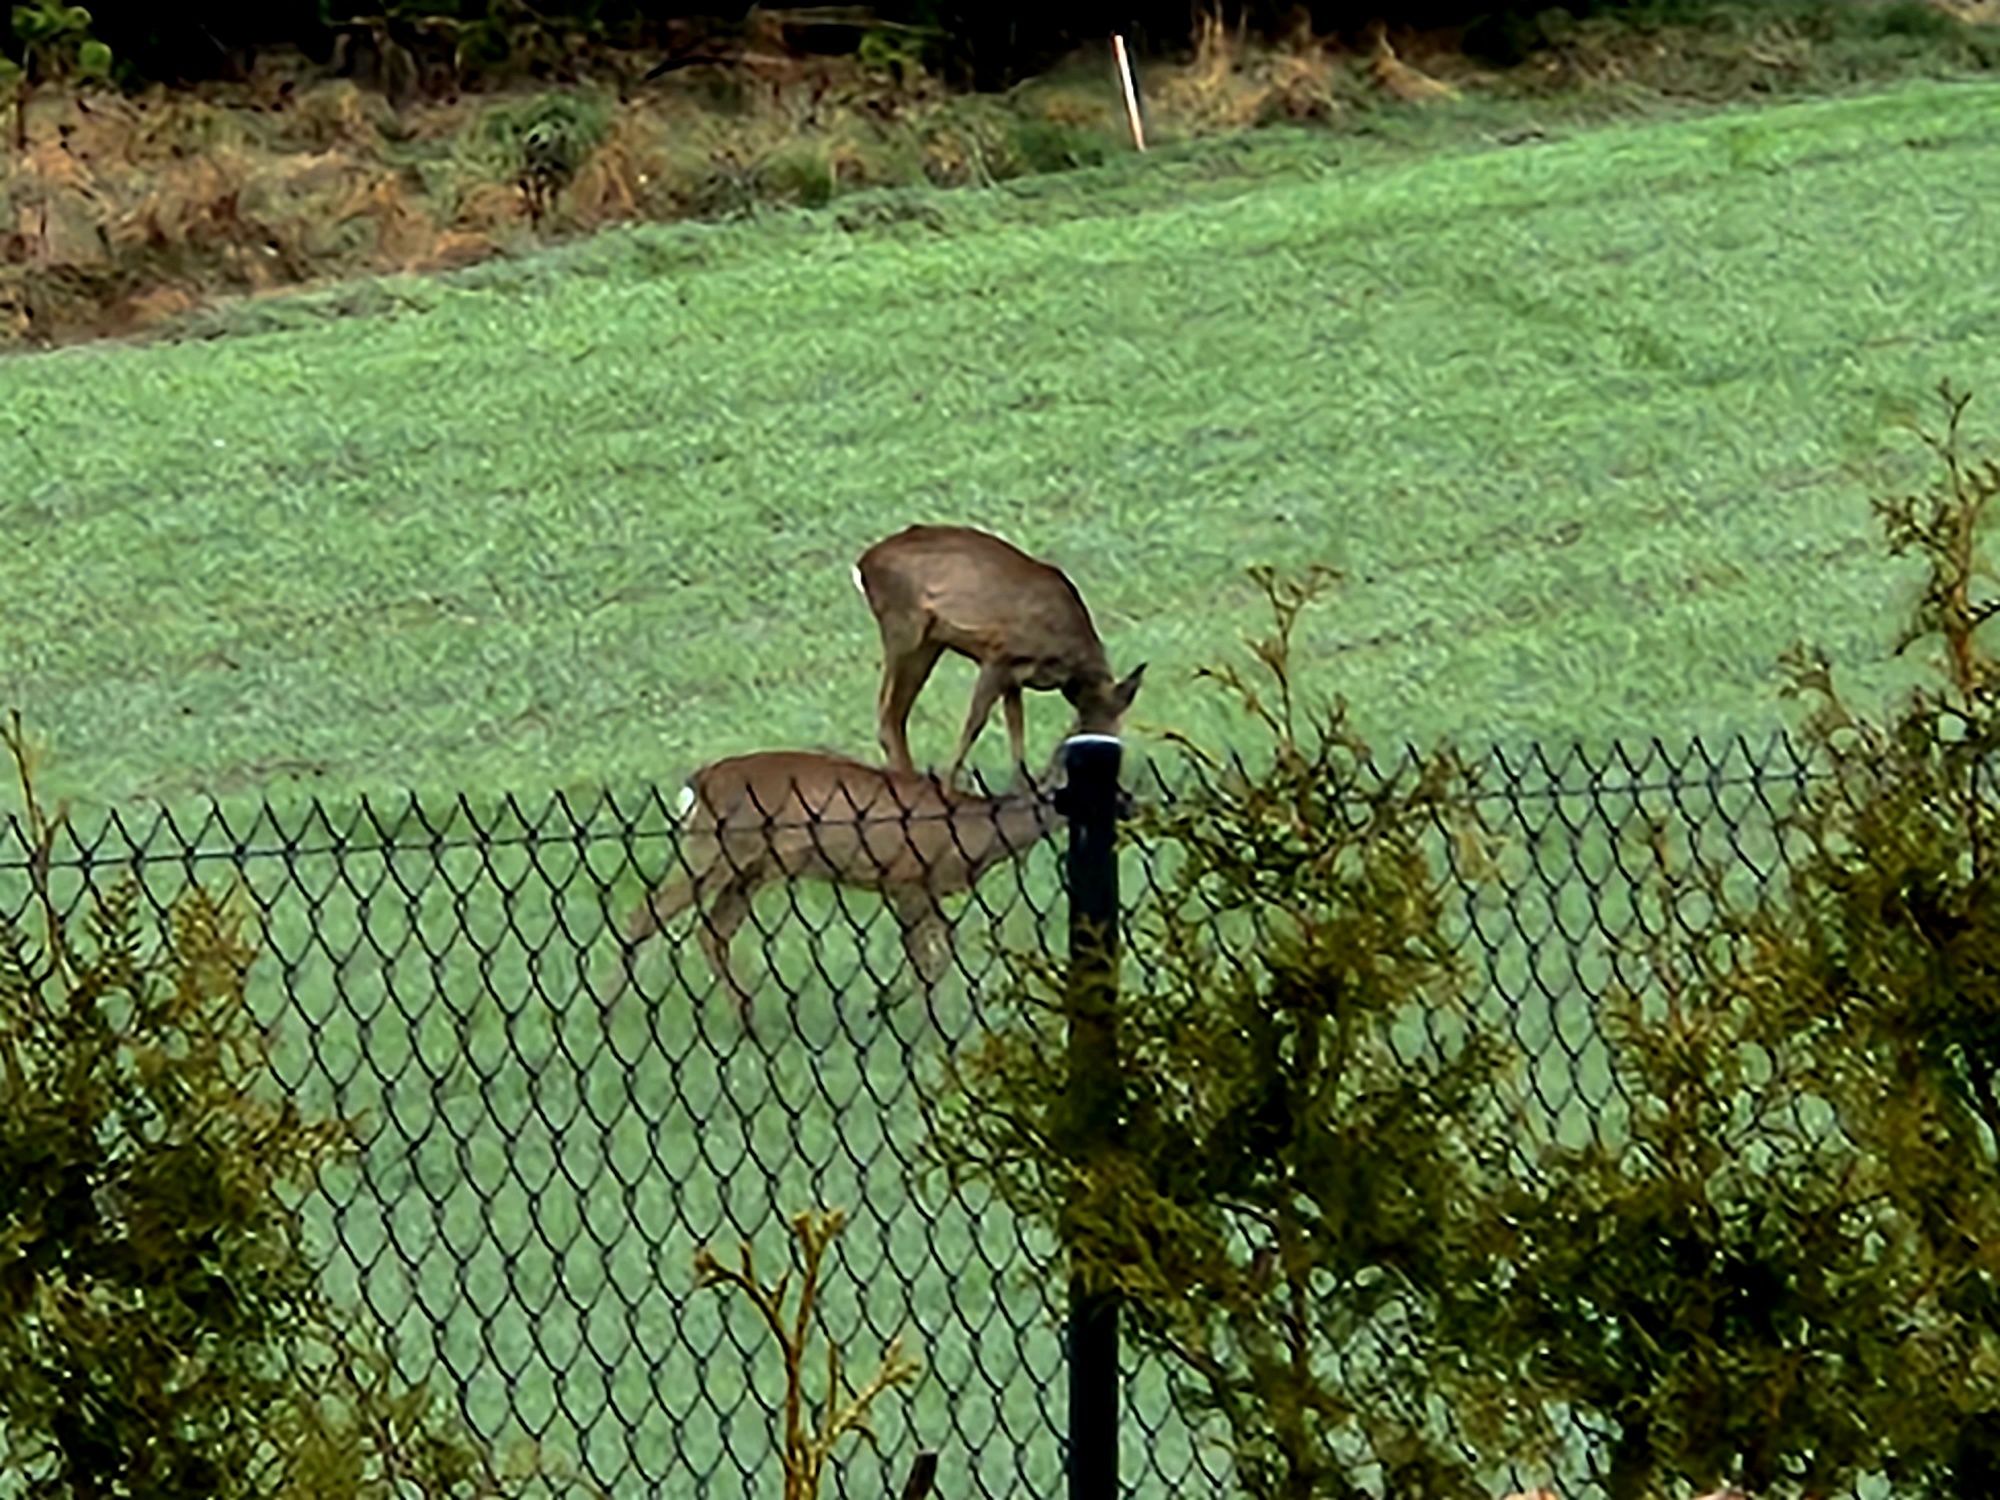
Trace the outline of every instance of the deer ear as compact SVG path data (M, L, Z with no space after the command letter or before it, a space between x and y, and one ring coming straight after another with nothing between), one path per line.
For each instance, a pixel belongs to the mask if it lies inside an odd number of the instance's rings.
M1142 662L1122 681L1116 686L1115 695L1121 713L1130 706L1138 691L1147 665Z

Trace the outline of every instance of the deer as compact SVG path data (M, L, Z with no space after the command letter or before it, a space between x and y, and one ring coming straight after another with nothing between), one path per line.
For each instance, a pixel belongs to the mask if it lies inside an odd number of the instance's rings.
M698 908L697 941L713 974L736 999L747 1031L751 1024L751 997L728 963L730 944L761 888L785 879L813 879L880 893L900 927L904 951L928 992L941 976L950 950L939 898L970 890L991 868L1022 857L1065 820L1033 781L998 795L955 794L935 776L875 766L839 754L807 750L765 750L717 760L694 771L679 794L683 873L659 886L632 912L624 927L624 970L606 1003L619 997L630 982L636 947L689 907Z
M945 650L967 657L979 666L968 714L944 782L952 787L996 700L1002 701L1014 767L1025 762L1024 689L1061 691L1077 712L1076 732L1116 735L1142 680L1144 662L1122 680L1115 679L1087 608L1072 581L1056 566L1033 557L999 537L967 526L913 525L868 547L851 572L880 629L885 664L877 704L878 739L892 769L914 773L906 726L914 701Z

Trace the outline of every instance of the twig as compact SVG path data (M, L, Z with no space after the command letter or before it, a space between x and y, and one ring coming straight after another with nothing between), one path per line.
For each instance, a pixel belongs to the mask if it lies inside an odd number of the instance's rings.
M873 1403L887 1389L913 1381L922 1366L903 1352L901 1334L893 1337L874 1376L855 1391L848 1386L838 1347L828 1339L825 1409L816 1427L808 1421L804 1388L805 1361L817 1307L820 1268L827 1249L845 1224L843 1211L803 1212L792 1219L795 1266L801 1278L797 1311L788 1320L784 1304L792 1269L768 1287L757 1279L749 1242L739 1244L739 1266L725 1265L704 1246L695 1253L697 1286L735 1285L746 1295L776 1339L785 1365L784 1437L781 1458L785 1472L785 1500L815 1500L824 1469L838 1440L852 1430L874 1445L876 1439L868 1416Z
M29 843L27 858L32 893L43 914L51 975L68 975L69 969L62 923L53 901L49 872L57 829L67 823L68 803L60 800L52 818L43 812L32 782L37 761L23 729L18 708L10 710L5 730L0 730L0 739L13 758L20 786Z

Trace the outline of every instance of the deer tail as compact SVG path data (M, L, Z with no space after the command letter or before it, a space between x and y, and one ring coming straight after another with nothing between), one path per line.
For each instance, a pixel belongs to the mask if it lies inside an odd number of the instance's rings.
M654 901L650 892L628 916L624 931L624 941L628 948L660 931L662 925L655 908ZM676 799L673 823L684 825L698 798L694 783L691 778L682 788Z
M667 888L663 887L661 892L652 893L629 917L626 930L626 942L629 947L661 930L662 922L657 909L657 896ZM698 800L697 777L692 777L684 784L676 798L672 822L679 827L686 824Z

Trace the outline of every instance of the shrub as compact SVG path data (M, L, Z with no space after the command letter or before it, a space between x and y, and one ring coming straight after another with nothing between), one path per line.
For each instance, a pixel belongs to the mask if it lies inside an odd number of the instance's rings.
M756 179L762 196L805 207L820 207L832 199L838 187L833 163L824 145L814 142L798 142L774 150L757 164Z
M1047 173L1100 165L1112 155L1112 143L1102 131L1052 120L1026 118L1015 121L1009 129L1012 154L1030 173Z
M1946 687L1918 690L1899 714L1875 723L1842 705L1824 657L1801 646L1786 661L1793 692L1819 700L1805 732L1827 772L1787 820L1802 845L1787 892L1733 911L1714 872L1673 867L1661 836L1651 931L1677 936L1649 944L1656 994L1615 996L1609 1030L1618 1082L1632 1102L1629 1144L1549 1152L1539 1187L1508 1207L1491 1230L1515 1287L1493 1336L1523 1348L1538 1399L1560 1399L1612 1433L1612 1500L1655 1495L1669 1478L1706 1484L1724 1475L1761 1496L1843 1493L1869 1472L1888 1476L1898 1496L1987 1493L2000 1465L2000 1180L1994 1175L2000 1130L2000 907L1991 860L2000 827L1989 758L2000 741L2000 674L1976 635L2000 604L1975 592L1990 575L1974 549L1986 506L2000 495L2000 465L1964 460L1957 436L1964 400L1945 389L1948 427L1930 438L1944 472L1930 493L1877 503L1892 553L1919 553L1930 573L1905 644L1942 641Z
M582 165L605 140L610 128L612 110L608 100L584 91L554 91L517 103L497 105L484 112L472 146L472 156L496 176L508 177L520 188L532 218L538 221L549 213L558 194L573 181Z
M1451 1407L1462 1429L1491 1431L1496 1390L1473 1361L1435 1359L1453 1304L1480 1257L1470 1237L1498 1146L1489 1107L1500 1049L1464 1007L1466 970L1442 936L1443 898L1422 842L1440 824L1471 834L1447 807L1464 774L1443 754L1386 779L1366 770L1367 748L1347 730L1342 706L1308 706L1291 679L1293 622L1318 587L1262 573L1276 630L1254 646L1261 683L1226 668L1207 674L1270 739L1268 760L1245 770L1179 738L1193 785L1137 825L1165 879L1139 899L1130 927L1147 954L1146 978L1119 996L1115 1029L1124 1105L1113 1139L1083 1139L1070 1119L1061 973L1017 955L1010 1021L948 1067L932 1147L955 1180L987 1183L1019 1214L1061 1236L1086 1287L1120 1294L1134 1336L1165 1359L1183 1403L1226 1427L1241 1492L1262 1499L1358 1495L1346 1476L1356 1465L1378 1468L1389 1494L1475 1494L1464 1451L1442 1435L1409 1393L1429 1392Z
M329 1305L304 1241L300 1202L351 1140L347 1121L309 1119L278 1089L243 989L254 957L226 903L193 886L173 905L163 947L147 952L138 940L138 887L126 879L101 899L85 939L73 937L50 896L46 870L55 824L37 805L18 716L6 736L22 776L41 938L0 919L0 1436L10 1469L46 1500L165 1495L342 1497L501 1495L512 1488L469 1434L420 1387L399 1379L380 1332Z

